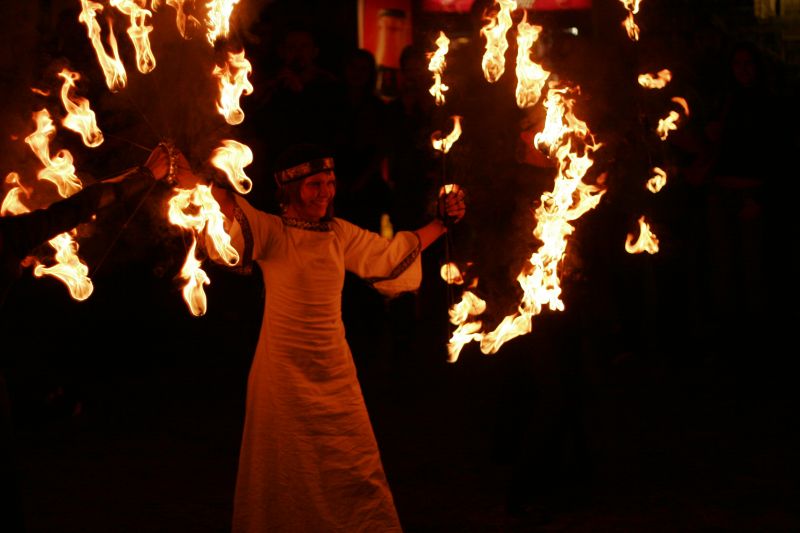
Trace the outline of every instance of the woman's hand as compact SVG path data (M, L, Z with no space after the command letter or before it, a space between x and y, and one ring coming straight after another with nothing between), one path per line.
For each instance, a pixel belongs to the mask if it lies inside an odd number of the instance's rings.
M448 184L441 188L439 193L438 212L440 217L447 223L457 223L462 219L465 214L466 209L465 200L465 195L463 191L458 185L452 184Z
M152 151L145 164L157 180L163 180L173 186L188 189L194 188L200 180L193 172L187 159L183 153L170 143L161 143Z

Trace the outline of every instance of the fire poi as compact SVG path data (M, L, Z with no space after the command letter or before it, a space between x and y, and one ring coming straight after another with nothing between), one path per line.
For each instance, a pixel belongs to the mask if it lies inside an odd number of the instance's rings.
M479 35L486 40L481 66L487 83L494 83L505 74L509 32L516 28L516 101L519 108L530 108L541 102L547 114L543 129L535 135L533 146L553 161L556 170L552 189L538 198L531 231L541 245L532 252L516 279L523 293L517 308L491 330L479 319L490 304L478 296L478 278L471 278L447 257L441 268L442 278L450 285L463 286L461 301L452 304L447 314L455 328L448 343L449 361L455 362L466 343L476 341L484 354L496 353L506 341L533 331L532 320L545 309L559 311L564 309L561 293L561 269L569 250L569 239L575 229L573 222L599 205L605 191L601 180L586 180L593 164L592 154L604 145L596 141L588 125L573 113L575 99L580 97L580 88L564 82L547 81L551 73L531 59L531 52L543 28L528 22L529 11L523 9L519 17L515 0L497 0ZM231 18L240 0L210 0L202 6L184 4L182 0L148 1L110 0L105 4L89 0L80 0L81 10L76 23L83 24L108 91L117 97L127 91L130 81L114 25L127 20L126 31L135 53L135 76L149 76L162 65L151 47L150 37L159 33L152 20L158 10L173 9L175 28L186 42L202 34L210 59L217 44L231 34ZM207 303L203 287L212 282L202 268L203 254L198 254L198 242L208 247L228 265L237 265L240 259L224 228L224 217L211 192L215 184L210 180L190 190L176 188L166 207L169 222L187 232L192 240L179 276L184 282L182 293L191 314L204 315ZM0 215L10 216L43 206L29 205L33 190L49 182L64 199L84 187L73 163L73 155L66 149L51 146L58 130L51 110L45 106L31 115L35 127L24 139L41 164L33 186L20 171L9 171L5 179L7 189ZM232 127L246 120L239 100L255 91L249 77L254 70L241 45L225 53L222 65L215 62L206 75L217 84L213 105L219 119ZM39 257L34 262L34 276L54 276L64 283L75 300L87 299L93 290L89 267L80 259L77 228L51 240L54 265L46 266ZM95 149L106 140L88 98L80 96L82 74L64 67L59 73L63 128L79 135L85 147ZM248 194L254 185L243 169L254 161L250 147L233 138L224 138L205 158L238 194ZM434 84L429 88L437 106L445 106L445 93L452 88L443 82L450 39L441 30L436 40L437 50L429 55ZM431 146L442 158L442 193L459 187L447 181L445 158L462 133L461 116L452 114L453 130L444 137L439 130L431 134ZM629 234L624 245L628 253L658 252L658 240L643 216L639 217L639 238ZM671 98L678 107L659 119L656 133L662 141L677 128L681 118L689 115L688 103L680 97ZM663 69L654 74L642 73L636 81L645 90L664 89L672 79L671 71ZM633 19L640 7L641 0L620 0L629 13L623 24L631 41L638 41L640 30ZM666 185L667 173L655 165L645 187L655 194ZM175 146L163 136L158 142L172 154ZM34 86L33 91L45 98L51 91Z

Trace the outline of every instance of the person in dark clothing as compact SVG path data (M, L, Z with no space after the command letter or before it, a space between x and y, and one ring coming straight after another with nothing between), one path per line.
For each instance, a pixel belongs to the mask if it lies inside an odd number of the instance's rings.
M172 163L166 150L159 147L153 151L145 164L132 171L117 177L91 185L67 198L54 203L47 207L16 215L0 216L0 312L7 312L3 307L7 293L23 273L23 259L48 240L79 225L129 199L141 195L151 187L157 179L165 179L170 173ZM0 522L9 533L25 531L17 484L16 466L13 460L12 410L3 370L7 361L0 359Z

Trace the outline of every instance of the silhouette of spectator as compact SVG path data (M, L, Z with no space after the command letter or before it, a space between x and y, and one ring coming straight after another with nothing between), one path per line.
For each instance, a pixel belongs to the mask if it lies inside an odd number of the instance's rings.
M787 150L778 128L780 116L775 92L770 82L768 69L761 51L749 42L738 42L732 46L728 60L728 84L718 100L721 104L705 127L708 200L708 236L710 269L709 276L713 309L712 325L718 334L736 344L743 339L738 337L740 333L756 331L768 303L766 274L767 230L776 222L768 217L775 212L770 200L779 197L781 173L780 159Z

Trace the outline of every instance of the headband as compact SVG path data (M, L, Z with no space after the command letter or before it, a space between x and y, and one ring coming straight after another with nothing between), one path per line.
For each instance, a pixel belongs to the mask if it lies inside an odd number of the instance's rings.
M282 185L305 178L317 173L329 170L334 170L334 161L331 156L302 163L298 165L279 171L275 173L275 179L278 185Z

